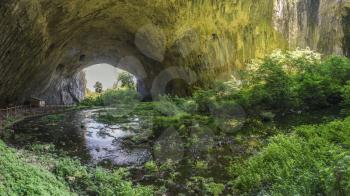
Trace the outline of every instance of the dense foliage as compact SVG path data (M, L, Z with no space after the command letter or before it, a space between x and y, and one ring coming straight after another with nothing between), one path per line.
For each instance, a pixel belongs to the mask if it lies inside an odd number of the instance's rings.
M261 194L284 195L289 194L314 195L318 194L335 195L342 195L350 191L349 186L350 174L347 167L349 163L350 127L350 118L341 121L337 120L323 125L311 125L315 123L330 122L336 116L346 115L350 105L350 60L344 57L334 56L322 58L320 54L307 50L298 50L285 52L277 51L263 59L257 60L248 65L248 69L237 74L240 79L226 82L218 82L213 89L206 90L197 90L192 97L186 98L163 96L156 102L144 104L153 115L153 133L157 139L166 130L171 128L177 131L186 150L193 153L186 156L187 162L186 167L192 168L193 176L189 178L178 170L184 167L183 163L178 162L164 163L157 161L148 162L145 166L148 175L159 177L154 182L163 185L169 192L174 191L173 184L185 179L185 188L181 191L190 194L217 194L234 192L238 194ZM236 148L247 148L243 153L226 155L215 161L209 161L195 153L199 149L194 149L201 141L197 139L202 131L213 134L213 145L207 149L208 157L223 150L213 146L221 144L233 133ZM211 178L211 174L201 172L212 168L225 172L229 171L230 176L225 181L221 178L215 179ZM109 114L101 117L110 123L121 122L119 116L115 114ZM323 110L332 111L337 111L341 109L343 113L328 113L322 115ZM286 127L280 119L292 117ZM292 129L291 125L310 124ZM222 165L220 169L214 166L227 162L231 164ZM128 100L134 100L129 94ZM266 124L272 120L273 124ZM295 119L302 118L300 122ZM206 190L209 186L213 189Z
M96 94L97 93L102 93L103 91L103 86L101 82L96 82L94 86Z
M151 145L153 149L154 159L146 162L143 167L130 169L131 173L142 174L142 179L135 174L132 179L139 184L147 185L151 184L156 187L156 194L218 195L222 194L253 195L346 195L350 190L350 171L348 166L350 162L350 117L346 118L350 110L350 59L343 57L334 56L322 58L320 54L308 50L286 51L277 51L264 59L256 60L249 64L247 70L236 74L237 78L227 82L219 82L211 89L195 91L192 97L183 98L166 96L161 96L157 102L140 102L134 89L111 90L86 98L80 105L91 107L96 106L114 107L114 110L107 110L98 115L97 120L107 124L118 124L123 126L129 122L131 117L136 117L141 122L135 135L127 140L132 145ZM8 158L0 157L5 173L0 170L0 187L5 191L28 194L33 192L55 194L59 191L68 194L72 191L79 194L106 195L149 195L154 192L150 187L138 185L134 187L127 177L127 168L111 171L100 168L92 168L81 165L78 161L63 157L55 159L46 157L48 152L40 147L34 149L35 155L40 163L38 167L27 163L12 150L0 144L0 151ZM40 183L44 177L58 186L37 186L38 190L29 188L31 183ZM33 171L38 179L27 176L22 178L20 172L24 170ZM48 122L58 121L62 118L58 115L42 118ZM8 160L20 163L14 166ZM52 166L43 169L43 164ZM19 174L5 175L10 172ZM24 187L19 190L12 187Z
M236 178L233 182L237 188L242 193L257 194L259 193L277 195L346 195L350 190L350 170L349 166L350 162L350 117L342 121L335 121L328 124L317 126L301 126L295 129L295 133L288 135L278 135L270 139L269 145L255 156L250 159L244 164L230 168L231 173Z
M242 83L241 90L237 95L239 102L248 109L256 110L259 109L270 109L284 112L290 110L300 110L305 111L310 110L321 109L327 107L339 105L346 100L348 95L345 93L350 76L350 59L343 57L333 56L322 59L320 54L307 50L300 50L289 52L282 52L278 51L269 56L264 59L251 64L246 72L242 73Z
M122 72L118 75L117 80L117 81L114 86L116 88L118 88L119 86L123 88L125 88L134 89L135 87L135 77L131 74L127 72Z
M25 163L16 153L13 149L9 149L1 140L0 142L0 183L0 193L5 193L11 195L33 195L37 194L56 195L70 195L69 189L64 182L51 173L37 166Z
M29 151L19 151L6 147L2 141L0 141L0 193L6 193L6 195L87 195L147 195L152 195L153 189L150 187L133 186L131 182L126 179L128 174L124 169L116 170L111 172L101 168L91 168L82 165L79 161L64 157L58 157L52 153L54 149L50 146L40 145L33 145Z
M134 102L138 100L138 96L136 91L131 89L113 90L111 89L106 91L102 94L97 94L90 96L83 100L80 104L82 106L111 106L120 104L125 103Z
M162 97L159 102L155 102L155 109L168 117L157 117L155 122L156 128L165 129L170 126L174 126L184 137L189 136L194 123L219 132L228 134L234 132L236 137L241 137L242 133L255 137L254 133L261 135L258 140L269 144L257 154L253 153L250 159L243 164L236 155L232 155L228 160L234 160L228 168L233 179L231 185L226 184L225 191L251 195L259 194L286 195L292 194L297 195L344 195L350 191L349 186L350 175L348 167L350 152L350 119L348 118L343 121L336 121L320 126L314 125L300 126L293 130L277 129L273 126L260 124L266 120L276 120L292 115L304 118L303 123L311 124L315 121L307 121L315 110L321 123L326 118L333 118L336 113L321 117L322 111L338 108L348 112L349 104L350 60L344 57L333 56L322 58L320 54L307 50L284 52L278 51L264 59L252 63L247 71L239 73L242 80L219 83L212 90L200 90L195 92L192 98L178 98ZM198 120L198 115L210 117L203 122L203 117ZM276 135L265 141L264 136ZM193 145L193 141L184 142L189 146ZM249 136L245 139L245 143L250 143ZM202 179L209 179L198 176L195 180ZM244 126L240 126L241 120L245 121ZM280 134L292 131L291 135ZM225 138L215 138L221 141ZM188 183L194 183L190 178ZM291 125L295 122L287 122Z

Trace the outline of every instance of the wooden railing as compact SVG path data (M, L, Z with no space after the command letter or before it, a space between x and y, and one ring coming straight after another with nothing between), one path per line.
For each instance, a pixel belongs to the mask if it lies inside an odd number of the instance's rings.
M2 126L4 121L7 119L19 119L33 116L51 114L56 113L63 112L68 108L74 107L76 105L48 105L44 107L35 107L28 105L23 105L19 106L15 106L2 109L0 109L0 127Z

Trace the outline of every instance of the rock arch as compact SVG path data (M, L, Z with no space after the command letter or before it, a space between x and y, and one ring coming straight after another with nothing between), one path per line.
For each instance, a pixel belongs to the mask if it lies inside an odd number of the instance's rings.
M92 64L107 63L124 69L135 75L139 81L140 92L145 96L150 95L154 79L167 68L175 66L189 72L194 71L199 79L193 85L202 86L210 82L215 76L229 74L236 69L242 68L244 63L251 58L260 57L276 48L307 46L329 53L341 54L344 42L344 33L341 13L344 7L350 7L348 1L328 0L319 0L315 8L310 3L301 10L292 6L304 0L235 0L210 1L196 0L192 1L184 0L167 1L161 0L89 0L83 1L61 0L1 0L0 8L0 104L19 103L32 96L52 97L65 87L74 88L67 96L79 91L80 70ZM312 25L313 30L304 31L305 25L296 23L305 20ZM291 17L295 19L296 25L285 21ZM333 39L324 41L321 37L326 34ZM324 50L325 45L333 45L328 50ZM169 73L169 77L179 77L175 74ZM309 21L316 17L318 21ZM181 91L181 87L172 91ZM78 97L71 95L73 100ZM142 64L142 69L136 64ZM332 29L335 24L337 30Z

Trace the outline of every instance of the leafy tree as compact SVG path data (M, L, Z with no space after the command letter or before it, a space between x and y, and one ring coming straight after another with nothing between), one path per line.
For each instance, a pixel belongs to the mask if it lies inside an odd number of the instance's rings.
M94 86L96 94L97 93L102 93L103 89L102 83L97 81Z
M350 62L348 58L333 56L322 59L320 54L311 51L307 50L286 51L286 52L277 51L263 59L254 62L248 65L247 71L244 71L242 75L242 82L243 86L240 91L236 96L239 103L255 111L258 109L269 109L283 111L288 111L291 109L303 110L316 109L337 105L343 101L344 97L344 92L343 87L350 78Z
M134 76L132 74L125 72L123 72L118 75L117 82L114 86L116 86L116 88L119 84L120 82L121 87L131 88L129 89L135 88Z

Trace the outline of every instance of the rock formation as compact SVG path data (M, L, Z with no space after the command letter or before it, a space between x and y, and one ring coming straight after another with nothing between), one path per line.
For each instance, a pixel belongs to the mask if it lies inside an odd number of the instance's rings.
M52 82L50 86L47 90L45 90L44 94L40 95L41 98L46 101L47 104L52 105L60 104L69 105L75 104L83 100L85 95L86 81L84 72L79 72L75 74L74 75L67 78L61 78L56 82Z
M290 48L301 47L303 48L308 47L314 50L327 54L333 53L340 55L344 54L346 45L344 42L344 34L348 31L350 27L344 23L348 21L345 17L350 13L348 9L350 1L342 0L276 0L275 7L275 14L273 18L274 22L274 26L277 31L281 33L288 42Z
M205 86L216 77L226 77L236 69L241 69L249 59L260 57L277 48L309 47L328 54L332 53L350 55L350 33L349 26L350 0L223 0L219 1L187 0L166 1L162 0L89 0L82 1L61 0L1 0L0 5L0 105L11 103L21 103L33 95L45 98L50 104L67 104L79 101L83 96L84 80L79 72L84 68L97 63L107 63L123 69L135 75L139 82L140 92L145 97L150 97L155 94L167 92L169 88L163 83L182 80L192 86ZM172 84L170 91L181 94L185 91L180 85Z

